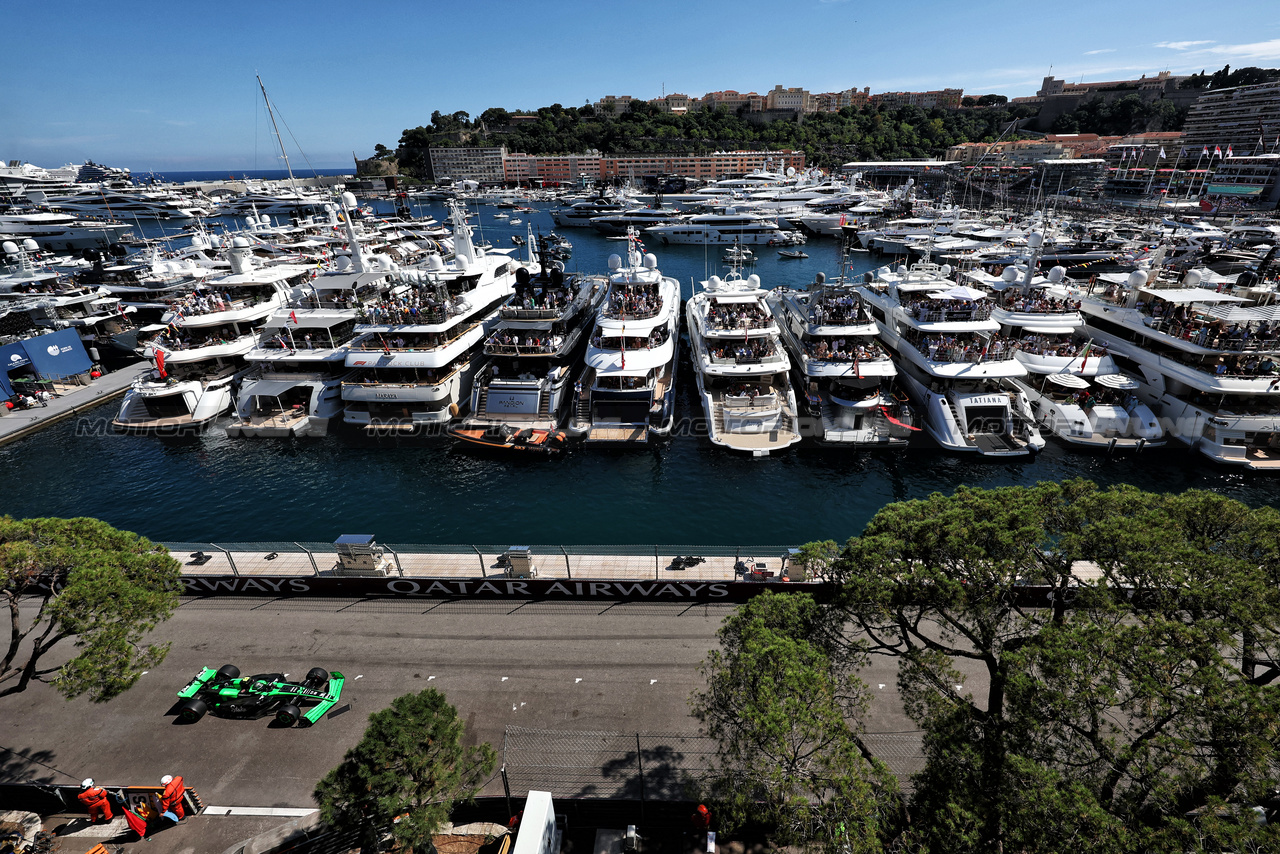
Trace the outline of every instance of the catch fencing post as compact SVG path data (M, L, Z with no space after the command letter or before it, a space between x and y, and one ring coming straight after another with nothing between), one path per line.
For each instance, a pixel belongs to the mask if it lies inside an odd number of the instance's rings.
M659 580L659 561L658 546L656 545L654 546L655 558L655 580Z
M303 546L299 543L295 542L294 544L305 551L310 559L315 576L319 576L319 570L313 553L310 549Z
M505 763L502 764L500 771L503 783L506 801L507 812L509 817L514 817L515 814L512 810L510 789L508 775Z
M569 557L567 551L563 545L560 546L562 552L564 556L566 568L567 578L572 579L571 569Z
M387 550L393 555L398 572L401 577L405 575L398 553L394 550L388 547Z
M641 799L641 819L644 820L645 816L645 803L646 799L640 737L638 731L636 734L637 758L637 763L639 775L639 784Z
M477 554L481 569L481 576L483 577L487 576L487 568L485 565L483 555L479 549L473 544L472 547Z

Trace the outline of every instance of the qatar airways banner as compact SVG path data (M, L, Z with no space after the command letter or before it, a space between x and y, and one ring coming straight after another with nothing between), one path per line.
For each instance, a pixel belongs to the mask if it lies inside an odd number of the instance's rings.
M445 579L394 577L347 577L195 576L189 575L182 578L186 595L203 596L231 595L248 596L308 596L385 597L439 599L538 599L555 600L588 599L706 602L742 602L766 590L807 592L821 598L828 592L828 585L821 583L770 582L673 581L669 580L619 581L547 579Z

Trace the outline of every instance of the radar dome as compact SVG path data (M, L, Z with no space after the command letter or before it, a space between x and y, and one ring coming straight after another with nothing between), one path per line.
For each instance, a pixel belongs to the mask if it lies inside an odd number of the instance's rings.
M815 281L817 284L821 284L825 283L826 278L824 272L818 272L815 276Z
M440 272L444 270L445 266L441 257L437 254L432 254L427 258L426 266L429 271L436 272Z
M1048 277L1049 281L1055 284L1062 282L1066 275L1066 269L1058 264L1049 270Z
M610 255L608 259L608 267L612 270L616 270L620 268L622 264L622 260L620 255L615 253Z
M342 201L349 207L353 208L357 206L357 201L355 195L349 191L342 194Z
M644 254L643 264L646 269L652 270L657 268L657 259L655 254L651 253Z
M748 277L747 282L750 287L759 289L761 285L761 280L758 274L753 274Z
M457 255L455 258L455 267L460 271L466 271L469 267L470 263L468 258L464 255Z
M897 273L901 275L906 275L909 271L909 270L906 264L901 264L897 269Z
M244 237L234 237L231 244L232 248L247 248L251 245L248 239Z
M29 252L39 252L39 244L33 239L27 238L23 240L22 247Z
M720 277L713 275L708 282L710 289L718 289L723 283Z
M1132 288L1141 288L1148 282L1148 274L1140 270L1135 270L1127 279L1128 286Z
M1018 278L1018 272L1015 266L1011 265L1005 267L1000 276L1001 280L1007 283L1013 283Z
M1183 280L1183 284L1187 287L1196 287L1202 282L1202 274L1197 270L1189 270Z
M940 273L944 278L950 275L952 271L952 268L950 264L945 264L940 267Z
M343 255L338 258L336 264L337 270L343 272L350 270L353 265L349 256Z
M1043 243L1043 236L1037 232L1033 232L1027 236L1027 244L1030 249L1038 249Z
M17 254L19 250L18 245L12 241L5 241L0 244L0 248L7 254Z

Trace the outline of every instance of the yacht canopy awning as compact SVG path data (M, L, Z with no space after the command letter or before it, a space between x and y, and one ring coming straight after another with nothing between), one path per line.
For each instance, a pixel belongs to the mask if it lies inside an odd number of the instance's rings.
M1143 287L1139 292L1176 304L1232 302L1247 302L1247 299L1202 288L1180 288L1160 289Z
M250 389L246 389L245 393L251 396L262 396L271 397L276 396L293 388L299 384L300 380L288 381L270 381L262 380L254 383Z
M1095 377L1093 381L1102 386L1118 390L1135 390L1139 388L1139 383L1135 380L1123 374L1116 373L1114 374L1103 374Z
M1046 326L1026 325L1021 328L1025 332L1035 334L1069 334L1073 332L1074 328L1066 325L1060 326Z
M740 304L753 303L757 301L758 297L753 294L742 294L724 295L714 294L712 298L718 304Z
M1054 384L1068 388L1083 389L1088 387L1088 382L1084 379L1074 374L1062 373L1048 374L1048 380Z
M1231 305L1210 306L1206 312L1212 316L1228 322L1272 321L1273 322L1280 321L1280 305L1243 307Z

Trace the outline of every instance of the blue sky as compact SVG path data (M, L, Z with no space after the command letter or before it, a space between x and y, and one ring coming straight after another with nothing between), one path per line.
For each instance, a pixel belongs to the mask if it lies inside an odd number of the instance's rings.
M403 129L427 123L433 110L478 114L490 106L530 109L555 103L572 106L610 94L649 98L675 91L695 96L716 89L765 92L777 83L822 92L870 85L872 92L960 87L970 94L1032 95L1048 73L1070 80L1123 79L1170 68L1174 73L1251 65L1280 68L1280 1L1200 2L863 2L859 0L681 0L547 0L443 2L181 2L10 0L0 6L6 39L0 58L0 157L52 167L88 159L141 171L276 168L279 164L254 74L260 74L281 115L290 161L301 170L348 166L354 152L367 157L376 142L395 147Z

